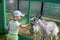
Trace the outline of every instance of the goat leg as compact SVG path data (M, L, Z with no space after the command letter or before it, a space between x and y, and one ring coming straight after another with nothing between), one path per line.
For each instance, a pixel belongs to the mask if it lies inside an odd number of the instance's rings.
M50 39L53 40L52 36L50 36Z

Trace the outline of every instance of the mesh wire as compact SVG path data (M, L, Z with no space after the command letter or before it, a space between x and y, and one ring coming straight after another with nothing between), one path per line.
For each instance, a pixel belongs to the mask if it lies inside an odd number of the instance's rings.
M43 16L45 16L51 18L60 19L60 4L49 3L45 3L44 5Z

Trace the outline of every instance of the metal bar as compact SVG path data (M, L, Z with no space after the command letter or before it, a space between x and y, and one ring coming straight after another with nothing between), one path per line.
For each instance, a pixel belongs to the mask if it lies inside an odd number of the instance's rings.
M17 10L19 10L19 0L17 0Z
M42 2L41 6L40 17L38 18L41 18L43 12L44 2Z
M4 13L3 16L4 14L4 31L6 27L6 0L3 0L3 4L4 10L3 9Z
M30 10L31 2L31 0L29 0L28 3L29 3L28 8L28 24L30 21L30 12L31 8Z

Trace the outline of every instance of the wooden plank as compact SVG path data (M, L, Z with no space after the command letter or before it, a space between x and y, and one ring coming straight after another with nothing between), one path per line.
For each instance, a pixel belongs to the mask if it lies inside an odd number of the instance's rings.
M50 18L42 16L41 18L47 20L55 21L56 22L60 22L60 20L52 18Z

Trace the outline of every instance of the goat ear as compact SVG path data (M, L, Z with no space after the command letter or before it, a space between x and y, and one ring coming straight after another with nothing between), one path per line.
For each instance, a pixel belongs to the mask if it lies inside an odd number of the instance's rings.
M41 15L37 15L36 18L40 19L41 17Z
M38 18L41 19L41 17Z

